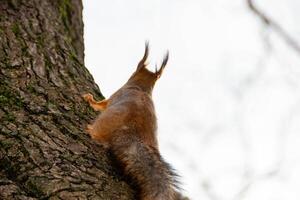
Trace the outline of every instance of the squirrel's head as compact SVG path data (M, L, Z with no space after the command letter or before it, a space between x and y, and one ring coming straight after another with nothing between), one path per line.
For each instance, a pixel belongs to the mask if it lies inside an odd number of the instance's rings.
M144 91L151 94L153 88L156 82L161 76L164 69L167 63L169 55L169 53L167 52L159 69L156 67L155 72L152 72L146 68L148 63L147 62L148 55L149 51L149 46L148 42L146 42L145 47L145 51L144 55L142 59L139 63L136 70L132 75L129 80L128 79L127 85L133 86L137 86L138 87Z

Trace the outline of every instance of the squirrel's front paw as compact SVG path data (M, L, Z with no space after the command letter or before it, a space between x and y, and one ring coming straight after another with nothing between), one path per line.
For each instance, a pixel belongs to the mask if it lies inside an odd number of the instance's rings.
M89 101L93 99L93 95L89 93L85 94L81 96L83 97L85 101Z

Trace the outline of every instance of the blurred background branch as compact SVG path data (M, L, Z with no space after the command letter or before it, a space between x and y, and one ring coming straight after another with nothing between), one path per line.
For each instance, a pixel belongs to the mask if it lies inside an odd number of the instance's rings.
M250 10L259 17L266 26L270 28L280 36L289 46L299 54L300 54L300 46L296 39L293 38L282 26L269 16L257 7L257 5L252 1L254 0L247 0L247 4Z

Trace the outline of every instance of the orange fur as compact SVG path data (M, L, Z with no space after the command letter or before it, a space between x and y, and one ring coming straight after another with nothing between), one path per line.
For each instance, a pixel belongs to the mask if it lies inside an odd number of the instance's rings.
M83 96L83 97L95 111L104 111L106 109L108 101L106 100L99 101L95 101L93 95L89 93L84 95Z

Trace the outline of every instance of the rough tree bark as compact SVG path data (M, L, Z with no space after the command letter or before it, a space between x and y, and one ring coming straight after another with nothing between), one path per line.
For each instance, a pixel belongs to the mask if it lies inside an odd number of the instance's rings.
M82 10L81 0L1 0L0 7L0 199L124 199L134 199L133 191L126 183L109 157L109 153L104 150L101 145L91 140L85 133L86 124L92 120L96 115L82 99L81 94L91 91L99 99L103 98L91 75L84 66L83 60L84 56Z

